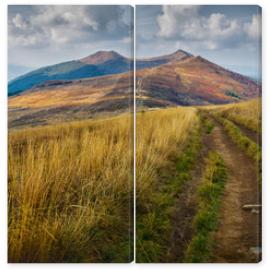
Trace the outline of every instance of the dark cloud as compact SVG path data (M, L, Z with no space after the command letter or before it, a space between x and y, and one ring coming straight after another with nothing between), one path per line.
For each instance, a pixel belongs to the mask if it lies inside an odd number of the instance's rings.
M132 57L133 37L133 9L131 6L119 5L38 5L13 5L8 7L8 38L9 42L8 51L8 56L9 64L35 68L70 60L78 59L94 53L99 50L114 50L128 57Z

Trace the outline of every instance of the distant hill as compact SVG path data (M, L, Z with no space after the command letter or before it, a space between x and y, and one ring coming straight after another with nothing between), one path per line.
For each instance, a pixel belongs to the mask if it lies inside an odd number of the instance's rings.
M92 118L100 114L116 114L125 111L129 108L132 110L133 102L133 72L126 72L126 73L76 80L58 80L45 82L32 89L13 96L9 96L9 127L23 127L40 125L44 125L50 123Z
M48 81L63 80L72 80L88 78L113 74L117 74L127 72L133 70L134 61L121 55L114 51L99 51L82 59L65 62L35 70L17 78L9 82L8 87L8 92L9 96L17 94L35 87L40 84ZM138 59L136 68L139 69L158 66L169 62L173 60L180 59L187 57L190 54L180 50L170 55L148 59Z
M133 106L133 80L132 61L111 50L110 52L100 52L76 61L72 61L49 67L40 69L14 80L19 85L24 85L23 83L35 82L29 89L17 92L9 97L9 127L19 127L32 126L95 117L100 114L113 114L125 111ZM228 70L199 56L194 56L186 52L179 50L172 54L148 59L139 59L136 64L137 68L136 86L137 106L148 107L182 106L232 103L250 99L261 95L261 87L249 78ZM96 75L101 71L108 74ZM77 79L83 74L88 77Z
M170 62L161 66L149 69L145 69L137 72L137 97L139 105L149 106L149 102L155 106L182 105L224 104L244 100L260 96L261 94L261 87L249 78L234 72L232 72L199 56L190 56L179 60Z
M71 80L80 79L119 73L126 72L132 69L131 62L115 52L100 51L92 55L82 59L62 63L38 69L17 78L11 81L8 86L8 94L11 95L17 94L24 91L32 88L44 82L54 80Z

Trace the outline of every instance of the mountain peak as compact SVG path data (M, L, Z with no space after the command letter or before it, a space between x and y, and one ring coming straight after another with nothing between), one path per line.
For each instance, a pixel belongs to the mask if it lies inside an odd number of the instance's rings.
M176 50L173 54L180 54L178 53L185 54L190 56L193 55L181 49Z
M171 61L177 61L182 60L186 58L192 57L193 55L183 50L179 49L178 50L166 56L167 59Z
M108 61L124 58L123 56L116 52L112 50L113 51L98 51L95 53L88 56L84 58L80 59L80 62L87 64L90 64L95 65L104 63Z

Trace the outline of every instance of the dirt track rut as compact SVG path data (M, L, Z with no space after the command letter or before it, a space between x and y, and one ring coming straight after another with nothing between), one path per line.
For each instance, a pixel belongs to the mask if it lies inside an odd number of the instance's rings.
M215 127L209 137L209 149L218 152L223 158L228 170L228 179L225 187L225 191L222 205L220 213L221 217L221 222L218 230L214 234L214 262L255 262L259 260L259 256L250 251L256 249L261 246L260 239L260 213L255 213L247 210L243 210L242 206L248 204L260 204L258 178L255 167L254 162L245 155L230 139L220 124L216 123Z

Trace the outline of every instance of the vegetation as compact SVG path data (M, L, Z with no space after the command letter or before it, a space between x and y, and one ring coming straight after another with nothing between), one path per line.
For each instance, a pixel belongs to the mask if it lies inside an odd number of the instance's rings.
M254 99L249 101L238 103L217 107L216 112L218 112L220 116L228 119L234 122L234 123L242 125L251 130L260 134L261 132L261 107L262 103L261 98L257 98L259 99Z
M178 108L176 109L171 109L142 113L137 116L137 206L136 229L137 235L137 250L136 258L137 262L158 262L166 260L166 254L169 244L169 238L171 230L171 215L174 210L175 199L177 195L181 190L183 183L191 178L191 173L200 145L200 135L198 118L195 110L191 108Z
M186 252L185 259L186 262L198 263L203 262L209 262L212 252L212 247L213 241L212 232L216 230L218 226L219 216L219 212L225 181L227 177L226 169L223 161L219 154L214 152L210 152L206 161L206 166L201 185L198 190L198 195L199 207L193 221L193 226L194 232L193 237L190 243Z
M261 186L262 170L261 166L262 162L262 158L261 147L256 143L252 140L247 137L247 136L243 135L240 129L230 121L221 117L217 120L221 121L224 127L228 134L235 143L251 158L255 161L256 170L258 171L259 183Z
M243 150L245 151L245 153L256 161L260 161L261 157L261 152L260 148L257 143L254 142L246 136L242 134L241 130L229 120L220 118L225 129L234 142Z
M200 116L203 129L204 130L206 134L210 134L215 126L212 120L210 119L209 118L205 112L201 111L200 112Z
M131 212L132 188L132 118L128 114L105 120L87 121L28 129L17 131L9 131L9 165L8 169L9 183L9 199L8 203L9 215L9 240L8 244L9 256L9 262L127 262L132 260L132 216Z

